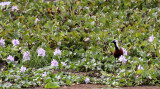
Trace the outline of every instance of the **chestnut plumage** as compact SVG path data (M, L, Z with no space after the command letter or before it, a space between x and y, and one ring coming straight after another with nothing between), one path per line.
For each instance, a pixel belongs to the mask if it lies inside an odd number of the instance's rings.
M123 49L118 46L118 41L114 39L111 43L114 43L115 47L114 52L113 50L113 55L115 58L119 58L122 54L123 56Z

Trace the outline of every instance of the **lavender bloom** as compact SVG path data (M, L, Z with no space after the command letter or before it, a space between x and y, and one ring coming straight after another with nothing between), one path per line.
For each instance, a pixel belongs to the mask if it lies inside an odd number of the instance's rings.
M45 77L46 75L46 70L42 75L42 77Z
M60 63L64 66L68 65L64 62L62 62Z
M37 18L36 17L35 23L37 24L38 21L41 21Z
M9 2L2 2L1 1L0 6L10 5L11 2L7 1Z
M119 61L121 61L126 64L127 60L125 57L126 56L121 55L119 59Z
M17 10L19 10L17 6L12 6L12 11Z
M13 39L12 42L13 46L19 45L20 43L17 39Z
M83 7L86 9L87 9L87 6Z
M153 41L155 37L153 35L149 37L149 42L152 42Z
M53 59L51 63L51 66L58 66L58 64L57 60Z
M86 84L88 84L90 80L89 78L86 78L85 81Z
M54 52L54 55L61 55L61 50L57 48L56 48Z
M26 60L30 60L30 56L31 56L29 51L27 51L23 53L23 59Z
M124 48L122 48L123 52L123 55L127 55L127 50Z
M36 51L38 52L38 56L43 56L44 58L45 54L45 50L42 48L40 48Z
M0 45L3 47L5 47L5 40L3 39L0 40Z
M14 60L14 56L13 58L10 54L7 59L11 61L12 63Z
M22 71L20 72L25 72L26 69L27 68L22 66L20 70Z
M139 75L135 76L136 79L140 78L139 77Z
M139 64L138 69L139 69L143 70L144 68L140 65Z

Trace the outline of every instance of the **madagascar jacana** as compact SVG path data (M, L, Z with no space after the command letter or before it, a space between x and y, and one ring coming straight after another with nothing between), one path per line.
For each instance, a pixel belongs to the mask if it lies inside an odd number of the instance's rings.
M123 49L118 46L118 42L115 38L111 43L114 43L115 47L113 54L114 57L117 58L119 58L122 54L123 56Z

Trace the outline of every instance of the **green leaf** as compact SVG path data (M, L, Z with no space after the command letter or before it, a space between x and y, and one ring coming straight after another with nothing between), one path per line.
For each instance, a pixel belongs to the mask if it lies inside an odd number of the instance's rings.
M140 69L136 71L138 75L139 74L142 74L143 71Z
M107 73L103 71L101 71L102 75L108 76L107 75Z
M44 83L47 83L51 81L51 80L50 76L49 78L45 78L44 81Z
M72 83L73 82L69 79L66 79L66 83L67 85L71 85Z
M60 87L58 82L50 82L46 84L45 87L46 88L59 88Z
M102 75L110 77L114 74L108 74L104 71L101 71Z

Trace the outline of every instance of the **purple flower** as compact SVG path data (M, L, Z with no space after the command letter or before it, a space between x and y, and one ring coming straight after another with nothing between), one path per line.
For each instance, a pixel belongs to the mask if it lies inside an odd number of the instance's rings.
M58 66L58 64L57 60L53 59L51 63L51 66Z
M46 70L42 75L42 77L45 77L46 75Z
M127 50L124 48L122 48L123 52L123 55L127 55Z
M83 7L86 9L87 9L87 6Z
M62 62L60 63L64 66L68 65L64 62Z
M136 75L135 78L138 79L139 77L139 75Z
M36 51L38 52L38 56L43 56L44 58L45 54L45 50L42 48L40 48Z
M57 48L56 48L54 52L54 55L61 55L61 50Z
M86 78L85 81L86 84L88 84L90 80L89 78Z
M27 68L22 66L20 70L22 71L20 72L25 72L26 69Z
M12 6L12 11L17 10L19 10L17 6Z
M23 53L23 59L26 60L30 60L30 56L31 56L29 51L27 51Z
M153 41L155 37L154 37L152 33L152 36L149 37L149 42L152 42Z
M144 68L140 65L139 64L138 69L139 69L143 70Z
M160 49L159 52L160 54Z
M36 25L38 21L40 21L37 17L35 20Z
M14 56L13 58L10 54L7 59L13 62L14 60Z
M12 42L13 46L19 45L20 43L17 39L13 39Z
M119 61L121 61L126 64L127 60L125 57L126 56L121 55L119 59Z
M0 43L1 46L4 47L5 47L5 40L1 38Z
M1 1L0 6L10 5L11 2L7 1L9 2L2 2Z

